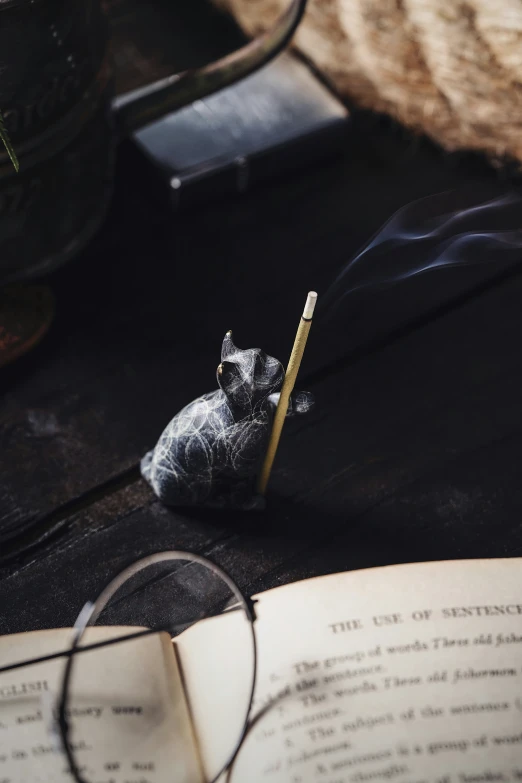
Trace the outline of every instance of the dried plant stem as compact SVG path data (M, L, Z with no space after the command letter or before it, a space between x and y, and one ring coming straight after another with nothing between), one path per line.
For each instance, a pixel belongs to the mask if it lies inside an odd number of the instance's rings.
M8 154L16 171L19 172L19 162L17 156L10 139L7 131L5 127L3 116L0 111L0 141L3 143Z

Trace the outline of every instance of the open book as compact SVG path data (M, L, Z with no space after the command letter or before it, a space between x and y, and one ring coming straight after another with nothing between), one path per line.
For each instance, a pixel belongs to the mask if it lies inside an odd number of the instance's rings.
M507 783L522 780L522 564L519 558L401 565L321 577L277 588L257 596L258 677L250 730L226 779L233 783L377 783L388 780L403 783ZM85 701L78 700L86 735L76 752L95 783L203 783L224 745L243 720L244 701L235 684L241 681L241 656L234 654L234 613L198 623L172 642L166 636L150 636L99 651L96 670L85 666ZM52 727L53 693L63 671L63 660L57 660L0 675L0 783L72 780ZM68 645L71 632L66 629L8 636L0 639L0 663L56 651ZM229 661L226 678L213 667L214 660ZM93 632L101 639L122 629L100 628ZM120 721L121 735L114 737L114 714Z

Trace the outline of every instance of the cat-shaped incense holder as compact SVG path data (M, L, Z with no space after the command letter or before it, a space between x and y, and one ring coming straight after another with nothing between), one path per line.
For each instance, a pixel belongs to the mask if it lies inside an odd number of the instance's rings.
M191 402L174 417L165 429L153 451L149 452L141 461L141 472L161 501L170 506L200 506L243 509L264 508L264 497L255 494L256 478L265 455L273 419L285 373L281 362L258 349L241 350L234 345L230 331L223 340L221 359L217 372L218 390L206 394ZM287 417L306 413L313 405L313 396L305 391L291 396Z

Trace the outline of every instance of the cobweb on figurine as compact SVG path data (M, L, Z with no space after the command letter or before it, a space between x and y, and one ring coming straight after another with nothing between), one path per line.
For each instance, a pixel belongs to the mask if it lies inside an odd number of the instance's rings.
M315 402L309 392L292 392L310 328L317 295L312 291L308 296L286 373L280 362L257 348L242 350L234 345L231 331L226 334L222 344L221 363L217 369L218 389L194 400L179 412L166 427L154 449L141 460L141 472L161 501L169 506L197 506L251 510L263 509L266 505L264 496L284 421L288 417L307 413Z

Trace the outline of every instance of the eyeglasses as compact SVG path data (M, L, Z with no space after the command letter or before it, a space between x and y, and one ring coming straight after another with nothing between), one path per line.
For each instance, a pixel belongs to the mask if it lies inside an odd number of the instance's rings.
M29 660L16 660L16 644L11 663L0 668L0 696L18 683L34 684L23 705L17 698L0 701L0 728L3 723L16 724L22 746L31 747L33 756L20 765L20 781L73 779L77 783L115 783L126 780L202 780L213 783L232 765L247 729L254 693L257 663L254 602L245 597L227 573L206 558L187 552L160 552L132 564L111 581L94 602L84 605L67 646ZM36 744L31 714L46 733L46 740ZM45 685L54 675L56 686L55 693ZM46 649L52 650L52 631L48 632ZM30 769L39 770L32 778Z

